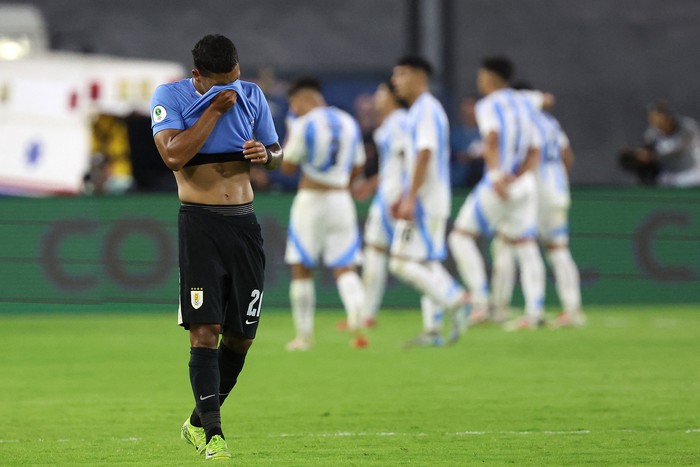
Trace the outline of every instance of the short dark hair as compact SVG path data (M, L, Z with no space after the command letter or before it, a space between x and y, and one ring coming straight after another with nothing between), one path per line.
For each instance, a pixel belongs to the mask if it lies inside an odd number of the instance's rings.
M510 59L504 56L491 56L482 58L481 67L494 73L507 82L511 80L514 74L514 67Z
M432 76L433 69L430 63L424 58L420 56L416 55L408 55L403 57L397 62L396 66L404 66L423 71L428 76Z
M311 77L302 77L293 82L289 88L287 93L288 97L291 97L297 93L303 90L313 90L322 93L322 88L320 83L318 79Z
M202 75L206 76L212 73L227 73L232 71L238 63L238 56L236 48L232 41L223 35L214 34L205 36L196 43L192 51L194 66Z

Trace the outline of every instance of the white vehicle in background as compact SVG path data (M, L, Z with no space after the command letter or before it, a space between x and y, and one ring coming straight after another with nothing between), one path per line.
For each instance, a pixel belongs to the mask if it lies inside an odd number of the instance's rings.
M0 5L0 142L0 193L38 196L60 194L76 194L81 192L84 178L90 167L93 122L100 114L123 118L135 113L148 116L150 97L158 84L183 78L185 71L182 65L175 62L129 59L107 56L48 51L46 28L40 12L34 7L21 5Z

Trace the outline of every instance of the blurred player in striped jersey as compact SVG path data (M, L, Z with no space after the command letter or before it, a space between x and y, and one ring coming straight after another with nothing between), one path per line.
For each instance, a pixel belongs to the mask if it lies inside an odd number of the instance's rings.
M484 156L486 171L483 178L467 198L459 213L449 237L450 248L463 278L471 290L474 308L473 321L487 317L488 286L483 258L476 244L476 238L480 235L497 234L503 250L515 256L521 270L521 281L526 301L526 316L506 325L508 329L534 328L543 323L545 279L544 265L536 242L537 204L535 171L539 157L539 143L529 115L530 102L508 85L514 71L511 62L505 57L490 57L483 60L477 76L477 85L483 97L477 104L476 112L478 126L484 140Z
M324 264L333 271L342 302L346 310L348 327L353 334L352 346L360 348L368 345L364 330L365 293L362 282L356 271L356 265L361 257L361 243L355 206L349 191L350 181L361 172L366 159L359 126L352 116L336 107L328 106L322 94L319 82L314 79L306 78L295 82L288 91L290 111L297 117L291 124L285 147L286 158L282 166L283 173L292 174L301 166L302 176L291 210L285 259L292 269L292 280L290 286L290 297L296 336L286 347L289 351L308 350L312 343L315 306L315 287L311 271L322 257Z
M422 293L423 331L411 344L424 345L438 345L442 344L441 329L441 309L450 312L453 324L449 340L456 341L464 328L465 316L470 305L468 295L458 282L453 279L441 263L446 256L445 235L451 200L449 169L449 125L447 117L441 104L429 91L430 64L421 57L409 56L400 60L394 68L392 78L398 96L410 103L408 118L409 149L405 158L406 183L402 195L392 209L397 220L390 250L390 272Z
M574 156L567 136L556 119L542 107L547 107L540 92L531 90L530 86L524 83L513 86L532 103L532 120L539 135L541 160L537 171L538 225L538 234L544 248L555 279L556 289L563 311L556 319L555 325L561 327L585 325L585 316L582 312L579 273L569 249L568 211L571 203L568 178L574 160ZM493 249L494 255L494 262L493 289L493 304L496 309L503 309L510 304L516 274L513 256L501 245L496 244Z
M385 291L388 273L387 268L389 249L394 231L395 220L390 209L400 198L405 181L405 176L403 168L408 143L406 103L396 95L396 91L391 82L387 81L379 85L374 95L374 104L380 124L373 134L379 157L379 169L377 174L352 189L356 197L363 199L375 192L365 226L362 276L366 294L365 317L368 326L373 326Z

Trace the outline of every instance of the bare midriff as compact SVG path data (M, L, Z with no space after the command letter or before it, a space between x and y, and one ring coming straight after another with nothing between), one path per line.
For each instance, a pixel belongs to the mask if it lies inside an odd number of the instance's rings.
M179 199L183 202L217 205L230 205L245 204L253 201L254 195L249 176L249 162L232 161L228 162L198 165L184 168L174 173L177 182Z

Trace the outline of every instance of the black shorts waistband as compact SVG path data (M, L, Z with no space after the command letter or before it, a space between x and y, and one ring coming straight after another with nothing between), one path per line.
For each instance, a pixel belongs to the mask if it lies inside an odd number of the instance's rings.
M181 202L181 210L190 211L188 210L195 211L201 210L227 217L236 217L254 214L253 202L243 204L231 205L216 205L195 203L185 202Z
M247 160L242 152L227 152L223 153L198 153L183 166L188 167L205 164L218 163L233 161L245 162Z

